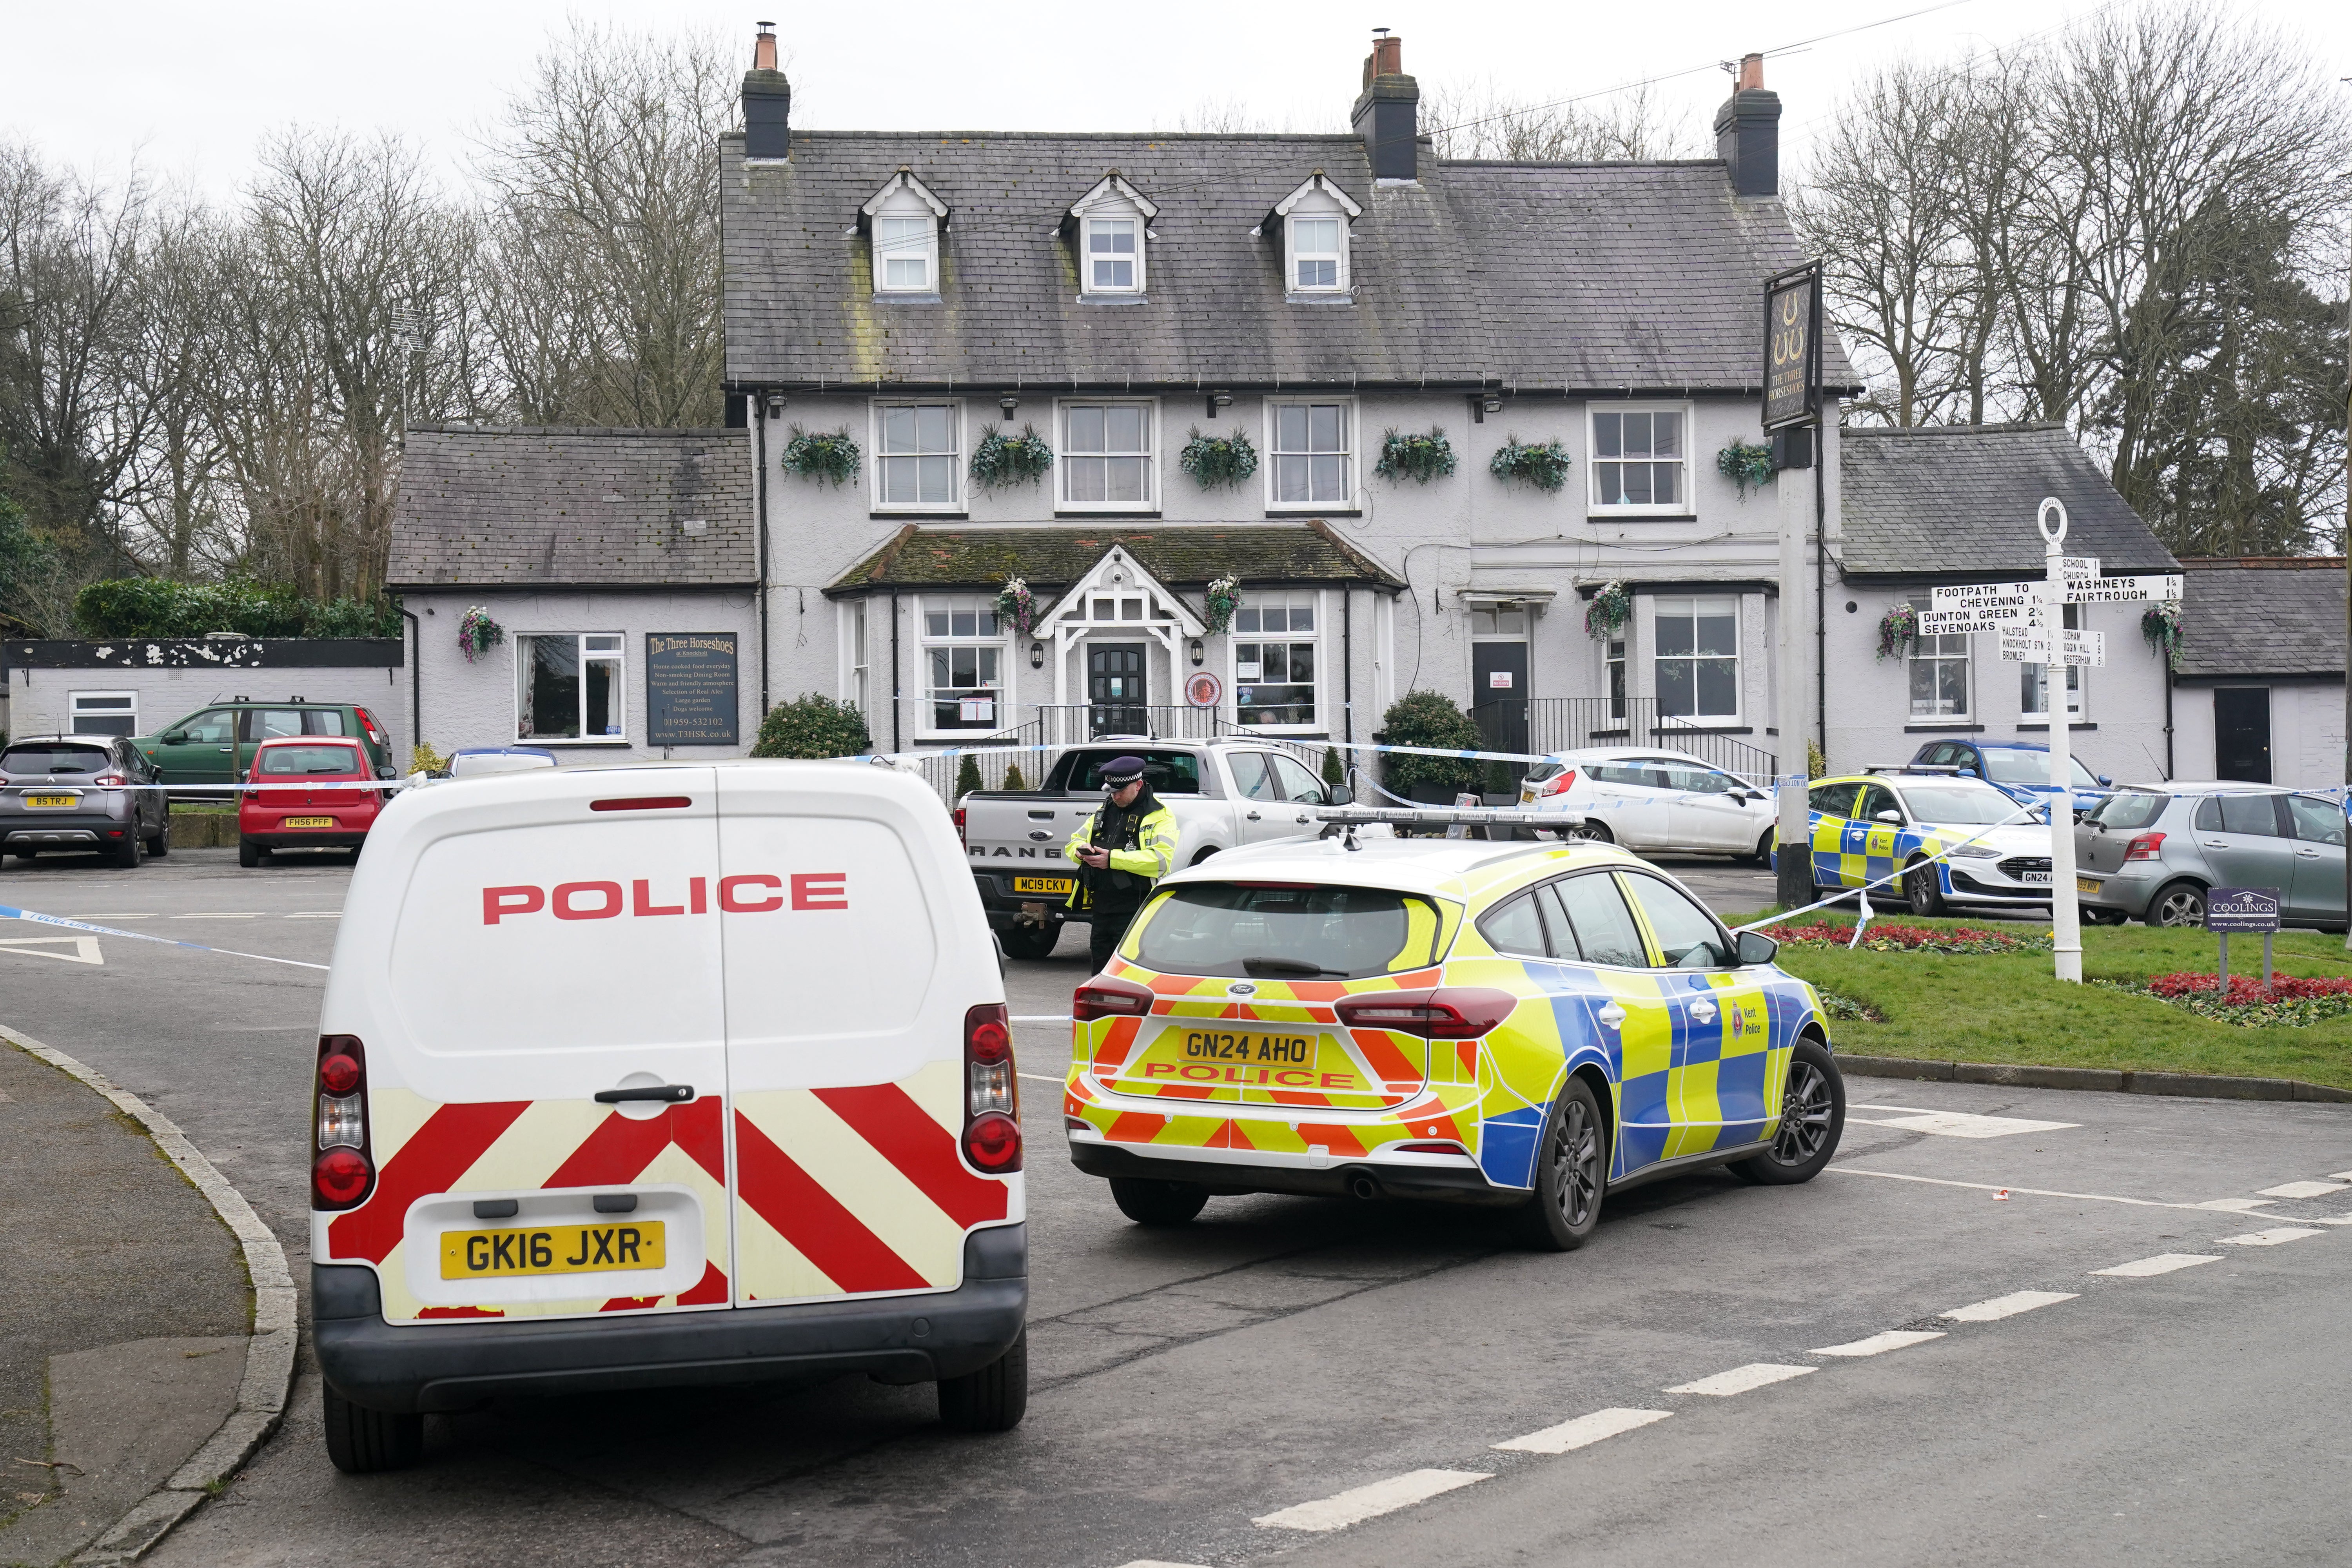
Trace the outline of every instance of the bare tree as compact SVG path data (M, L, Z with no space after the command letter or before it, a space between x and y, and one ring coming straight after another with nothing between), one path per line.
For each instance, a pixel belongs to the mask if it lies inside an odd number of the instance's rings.
M1667 120L1646 85L1582 101L1549 103L1507 97L1489 81L1475 88L1442 88L1427 95L1423 114L1437 153L1444 158L1531 162L1591 163L1622 161L1648 162L1700 155L1695 137Z

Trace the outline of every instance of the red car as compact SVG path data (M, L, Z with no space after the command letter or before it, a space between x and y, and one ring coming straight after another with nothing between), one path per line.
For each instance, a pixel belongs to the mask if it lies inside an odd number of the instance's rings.
M257 868L271 851L290 848L350 848L355 858L383 805L383 795L374 784L368 758L357 740L303 737L273 738L259 744L247 783L287 787L247 791L241 795L239 808L240 865Z

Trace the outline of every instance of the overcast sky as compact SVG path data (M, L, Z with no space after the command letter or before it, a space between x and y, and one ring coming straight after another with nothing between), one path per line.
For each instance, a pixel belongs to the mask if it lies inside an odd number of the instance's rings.
M0 134L33 140L53 159L113 176L131 163L216 196L235 192L264 132L290 122L404 134L457 178L472 142L553 31L573 16L646 30L707 29L749 57L754 20L775 19L795 89L795 122L835 128L1136 130L1170 128L1206 102L1234 103L1292 129L1342 129L1372 26L1392 27L1424 91L1453 85L1545 100L1588 93L1885 18L1902 18L1769 61L1766 79L1786 103L1784 131L1799 147L1863 68L1905 52L1951 58L2023 39L2103 7L2100 0L1970 0L1906 18L1934 0L1864 0L1861 5L1804 7L1694 0L1679 5L1517 3L1284 5L1262 0L1200 0L1171 12L997 0L919 0L809 6L653 0L628 6L551 0L404 0L375 6L215 0L200 5L0 0ZM2326 79L2352 75L2352 6L2340 0L2233 0L2233 16L2297 33ZM1658 102L1702 140L1727 79L1708 68L1660 84Z

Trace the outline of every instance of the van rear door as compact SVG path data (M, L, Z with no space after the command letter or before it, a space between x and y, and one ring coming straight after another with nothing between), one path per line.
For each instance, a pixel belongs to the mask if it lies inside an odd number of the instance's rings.
M984 917L947 815L919 780L860 764L812 763L719 768L718 907L725 954L725 1009L736 1176L737 1305L948 1289L961 1284L964 1237L973 1227L1023 1218L1021 1176L981 1174L961 1152L967 1114L964 1037L974 1007L1002 1007L1003 991Z
M680 767L537 773L425 793L387 816L356 876L323 1026L357 1035L365 1054L367 1134L375 1185L361 1205L328 1217L322 1260L374 1263L388 1321L727 1308L732 1270L725 1142L728 1068L717 910L720 873L713 769Z

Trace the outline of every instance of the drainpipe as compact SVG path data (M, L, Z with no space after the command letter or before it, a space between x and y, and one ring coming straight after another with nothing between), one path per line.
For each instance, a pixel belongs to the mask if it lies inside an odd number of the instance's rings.
M757 532L757 581L758 629L761 661L760 696L761 721L770 710L770 592L768 500L769 483L765 457L766 399L763 394L754 393L752 396L751 421L755 448L755 497Z
M1826 605L1825 584L1825 470L1827 463L1826 424L1819 430L1822 438L1814 468L1815 477L1816 524L1813 542L1814 557L1813 582L1816 626L1816 711L1817 742L1826 764Z
M1343 612L1343 709L1344 740L1351 744L1354 739L1352 724L1352 584L1343 584L1342 592Z
M2166 778L2168 783L2176 774L2174 728L2174 702L2177 677L2171 668L2168 656L2159 649L2159 656L2166 665L2165 704L2165 733L2167 747L2165 765Z
M422 743L421 688L421 621L415 614L404 609L401 613L412 630L410 662L412 684L411 722L412 726L412 762L415 747Z
M901 749L900 733L900 696L899 611L898 595L894 589L890 597L891 616L890 641L892 656L892 751L895 754Z

